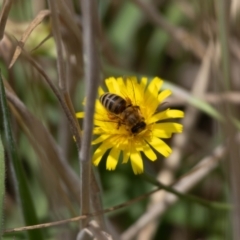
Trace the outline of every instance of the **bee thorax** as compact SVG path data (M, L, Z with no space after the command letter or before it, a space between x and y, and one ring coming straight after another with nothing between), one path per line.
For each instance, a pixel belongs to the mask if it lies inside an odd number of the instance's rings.
M121 125L125 126L128 131L135 135L139 133L145 129L146 128L146 124L141 112L140 107L136 105L133 105L131 101L127 98L125 99L120 96L116 94L110 93L109 92L100 96L100 101L105 108L112 114L114 119L116 120L118 126L118 130Z

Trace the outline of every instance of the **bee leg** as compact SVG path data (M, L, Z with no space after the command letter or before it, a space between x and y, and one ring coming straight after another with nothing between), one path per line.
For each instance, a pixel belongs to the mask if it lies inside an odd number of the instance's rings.
M112 120L116 119L116 116L110 113L108 113L108 118Z

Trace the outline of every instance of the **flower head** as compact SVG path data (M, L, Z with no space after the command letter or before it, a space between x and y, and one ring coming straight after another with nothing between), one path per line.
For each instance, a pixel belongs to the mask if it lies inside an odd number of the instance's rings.
M94 133L97 137L92 144L100 144L96 151L94 152L92 161L95 166L97 166L106 152L109 151L105 167L109 170L115 170L121 153L123 154L123 159L122 163L126 163L130 160L134 173L139 175L144 170L141 152L151 161L155 161L157 158L155 151L161 153L164 157L168 157L173 150L161 139L170 138L173 133L178 133L182 132L182 125L178 123L170 122L169 119L174 118L182 118L185 114L181 111L168 109L160 112L156 112L158 107L171 93L170 89L159 92L163 83L161 79L157 77L151 80L149 84L147 78L141 78L139 83L136 77L118 78L110 77L104 81L108 89L108 95L100 86L99 91L100 98L96 101L96 109L94 119ZM82 112L75 115L79 118L83 117Z

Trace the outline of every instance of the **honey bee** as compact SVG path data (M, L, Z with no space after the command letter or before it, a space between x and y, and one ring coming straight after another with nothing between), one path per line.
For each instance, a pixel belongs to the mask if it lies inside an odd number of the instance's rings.
M118 124L118 129L121 125L125 125L127 130L129 131L134 135L135 135L143 131L146 127L146 125L144 117L143 117L139 106L135 105L134 106L129 98L124 99L120 96L119 95L108 92L100 96L100 101L105 108L107 109L111 116L115 119Z

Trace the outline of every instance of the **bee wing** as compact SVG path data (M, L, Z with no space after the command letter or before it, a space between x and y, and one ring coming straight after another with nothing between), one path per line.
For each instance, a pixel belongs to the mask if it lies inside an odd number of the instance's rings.
M122 121L116 120L102 119L96 119L95 117L94 121L95 119L95 123L96 125L99 120L99 122L114 123L118 125L127 125Z
M121 125L125 125L125 124L121 118L119 116L112 113L109 113L108 116L109 117L103 118L100 116L94 118L95 121L106 122L114 123L118 124L121 123Z

